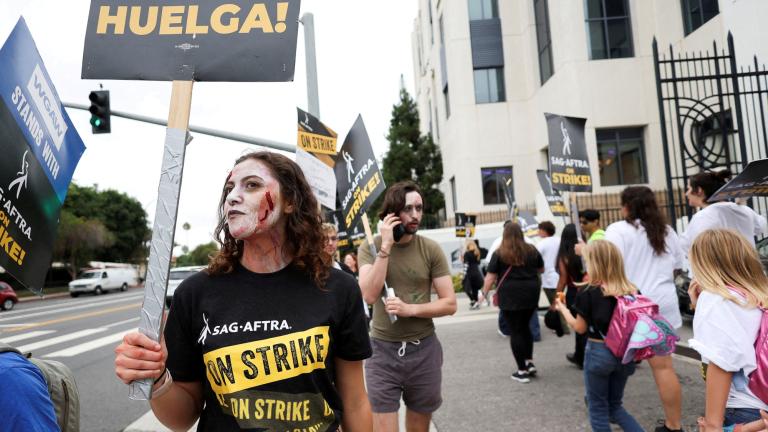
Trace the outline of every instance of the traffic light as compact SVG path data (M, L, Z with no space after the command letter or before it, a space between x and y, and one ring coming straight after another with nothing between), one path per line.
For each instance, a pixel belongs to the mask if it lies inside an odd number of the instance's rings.
M92 91L89 95L89 99L91 102L89 109L91 116L90 122L92 126L92 133L96 134L107 133L111 133L110 114L110 108L109 91L103 90L99 90L97 91Z

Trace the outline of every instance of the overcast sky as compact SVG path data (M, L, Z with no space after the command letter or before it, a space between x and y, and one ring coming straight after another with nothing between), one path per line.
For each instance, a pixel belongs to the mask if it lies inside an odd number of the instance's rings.
M301 0L301 13L312 12L315 18L321 120L339 134L339 147L358 114L362 114L376 154L380 157L388 148L386 138L392 105L397 102L401 73L410 92L414 86L410 39L413 21L417 14L417 2L412 0L381 1L367 0ZM171 89L171 82L82 80L80 76L84 38L90 2L86 0L0 0L0 41L4 42L20 17L24 16L61 101L88 104L87 95L101 84L110 92L112 109L167 119ZM303 31L300 26L296 59L295 81L290 83L196 83L194 87L190 124L229 131L286 143L296 143L296 107L307 108ZM90 130L89 113L68 108L67 112L87 147L72 180L80 185L98 185L99 189L114 189L138 199L153 222L165 133L164 127L112 117L112 134L93 135ZM187 149L175 242L192 247L211 240L220 188L234 160L241 154L259 147L194 133L194 139ZM180 228L186 221L192 226L188 233Z

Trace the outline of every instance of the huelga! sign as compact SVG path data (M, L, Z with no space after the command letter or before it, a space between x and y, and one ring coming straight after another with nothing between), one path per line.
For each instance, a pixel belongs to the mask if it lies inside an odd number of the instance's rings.
M190 5L188 1L168 0L153 3L142 0L92 0L86 35L81 78L93 79L229 81L234 82L280 82L293 80L300 0L204 0Z

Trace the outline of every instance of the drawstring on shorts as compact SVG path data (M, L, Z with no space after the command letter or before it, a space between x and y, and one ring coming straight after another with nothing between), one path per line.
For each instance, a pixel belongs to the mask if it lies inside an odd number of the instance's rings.
M402 358L405 354L406 348L408 342L406 341L401 341L401 346L398 350L398 356ZM420 345L420 340L414 340L416 341L411 341L410 343L417 346Z

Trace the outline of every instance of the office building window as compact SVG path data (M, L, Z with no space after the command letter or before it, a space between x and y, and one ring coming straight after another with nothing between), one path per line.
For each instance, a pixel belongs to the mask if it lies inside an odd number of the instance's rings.
M587 31L589 39L590 53L590 60L630 57L634 55L633 48L629 6L627 0L586 0Z
M554 73L554 69L552 55L552 45L548 12L548 0L534 0L534 7L536 27L538 51L538 56L540 71L540 77L542 86Z
M491 167L481 168L483 200L485 205L500 204L505 204L506 202L504 190L505 184L507 181L512 179L512 166L505 166L503 167Z
M643 128L622 128L618 129L597 129L596 134L601 186L626 185L647 183L646 163L644 151Z
M481 20L485 19L498 18L498 9L497 0L468 0L469 6L469 14L470 20Z
M682 10L682 15L684 26L685 35L690 34L719 13L718 0L681 0Z
M474 69L474 81L476 101L477 104L488 103L505 102L504 70L503 67Z
M443 90L443 91L445 106L446 118L449 118L451 113L450 108L450 106L449 89L447 84Z

